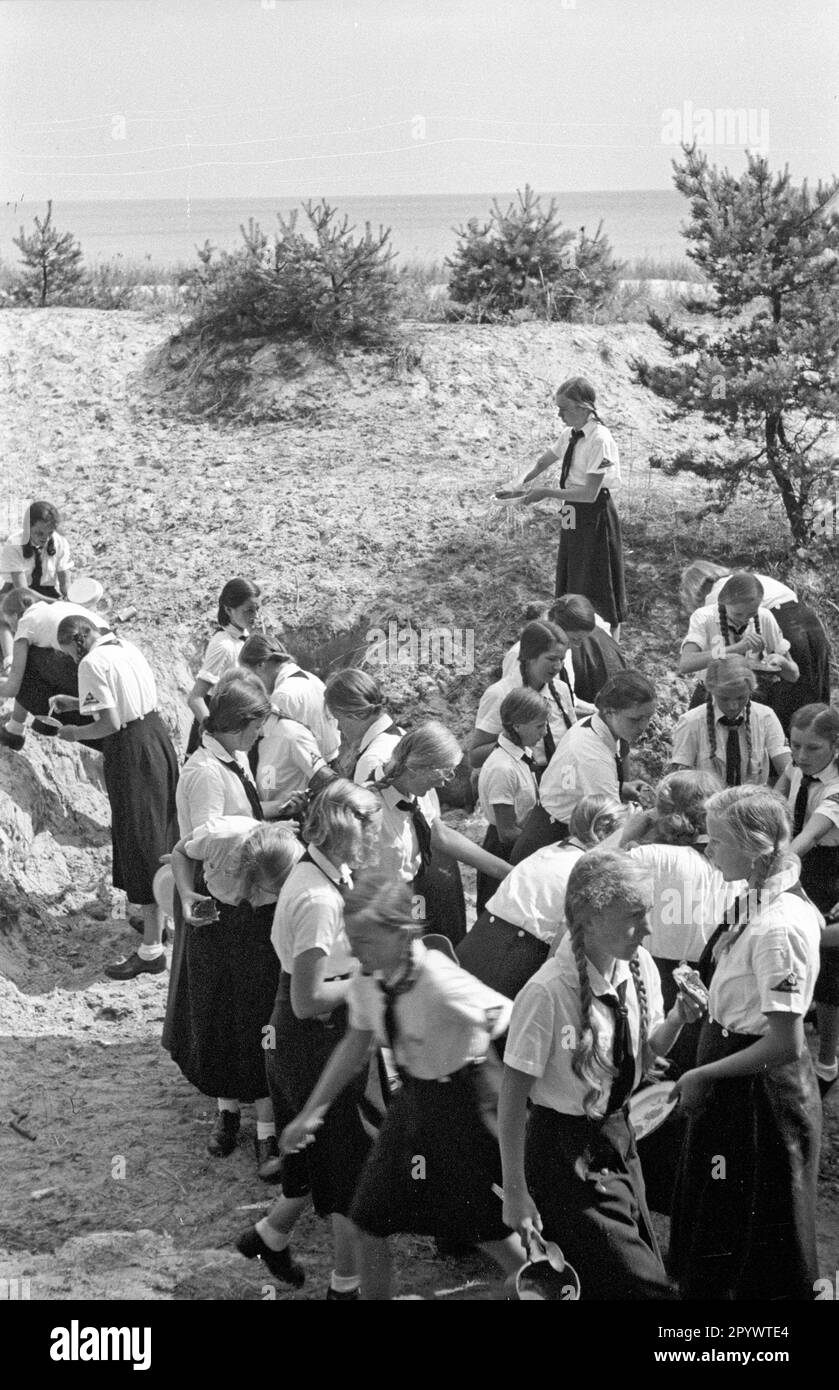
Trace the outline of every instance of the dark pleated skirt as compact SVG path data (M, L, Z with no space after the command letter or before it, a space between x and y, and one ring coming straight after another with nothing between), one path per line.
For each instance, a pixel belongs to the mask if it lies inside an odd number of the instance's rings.
M126 892L129 902L147 906L154 902L152 883L162 855L170 851L179 838L175 797L179 767L171 740L158 712L152 712L102 740L104 779L111 807L113 863L113 884Z
M827 914L839 900L839 846L821 846L817 845L805 854L801 862L800 884L822 913ZM823 947L820 951L820 969L814 993L814 1002L839 1007L839 947Z
M311 1194L317 1215L349 1214L360 1175L372 1145L362 1123L358 1104L362 1103L368 1075L364 1071L354 1078L331 1105L313 1143L301 1152L284 1157L282 1183L284 1195L291 1198ZM275 1112L288 1109L296 1116L305 1104L331 1056L346 1032L348 1011L343 1005L324 1018L297 1019L290 1003L290 975L281 974L271 1019L273 1047L264 1052L266 1074Z
M769 702L788 735L792 713L810 703L830 703L830 646L826 632L815 611L806 603L790 602L772 610L784 637L790 642L790 655L799 667L799 680L793 684L781 681L771 690Z
M612 676L627 668L627 663L619 646L610 635L598 627L589 633L582 634L572 649L575 690L576 698L593 704L601 689Z
M435 848L431 863L419 872L413 881L413 893L424 900L425 932L443 934L456 946L466 934L466 910L460 866L457 860Z
M166 1017L162 1042L186 1078L205 1095L251 1102L268 1094L265 1073L265 1044L279 978L279 963L270 941L274 903L255 910L246 902L235 907L219 903L219 922L207 925L184 923L177 893L175 897L175 934Z
M541 941L531 933L491 914L485 908L458 948L457 954L460 965L483 983L510 999L515 999L518 992L546 960L549 950L548 943Z
M593 503L573 503L575 527L561 532L556 569L556 598L571 593L581 593L591 601L599 615L613 627L627 618L627 606L620 521L609 491L604 488Z
M539 849L567 838L569 831L568 825L551 818L541 805L537 805L529 814L525 822L520 835L512 849L509 862L514 866Z
M23 676L16 700L33 716L48 714L50 697L60 694L69 695L78 698L78 668L72 657L63 652L52 649L30 645Z
M624 1109L599 1121L567 1115L534 1104L528 1121L525 1152L525 1168L528 1187L542 1218L545 1238L556 1242L580 1278L582 1300L672 1300L678 1295L666 1275L650 1218L634 1136ZM581 1177L581 1171L592 1171L592 1178Z
M443 1082L404 1077L402 1087L392 1100L379 1136L365 1166L351 1211L352 1220L364 1233L381 1238L400 1233L440 1236L469 1244L504 1240L511 1234L501 1220L501 1204L491 1188L502 1181L499 1144L486 1124L485 1099L478 1086L479 1068L467 1068Z
M503 844L494 825L489 825L481 847L487 852L508 862L515 844ZM488 900L498 888L499 880L478 870L476 886L476 909L478 914L482 913Z
M821 1125L821 1104L812 1060L806 1048L798 1059L764 1073L716 1082L708 1089L703 1107L687 1117L685 1142L679 1167L673 1204L669 1263L686 1299L783 1300L813 1300L817 1269L815 1209ZM758 1039L725 1032L718 1023L703 1024L697 1059L699 1066L743 1050Z

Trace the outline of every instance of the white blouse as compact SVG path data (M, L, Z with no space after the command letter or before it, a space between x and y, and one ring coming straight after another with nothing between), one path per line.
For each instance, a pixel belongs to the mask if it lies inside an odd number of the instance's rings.
M820 966L819 943L824 919L811 902L788 891L799 880L798 862L766 881L757 907L753 904L744 929L731 932L718 950L716 968L710 984L709 1016L727 1030L760 1037L769 1031L768 1013L786 1013L803 1017L809 1009Z
M556 951L524 986L516 997L504 1057L504 1064L535 1078L529 1097L534 1102L564 1114L583 1115L588 1083L575 1075L572 1069L575 1048L582 1024L579 977L569 935L563 937ZM643 1066L640 1044L640 1003L627 961L615 960L613 981L609 981L587 960L588 979L594 996L589 1017L603 1055L611 1058L615 1027L614 1009L600 1002L599 995L617 996L616 986L626 980L626 1003L631 1040L636 1059L635 1087L641 1082ZM647 998L649 1035L663 1022L664 1014L659 975L651 956L643 947L637 953ZM594 1108L598 1115L605 1115L611 1086L609 1075L603 1071L604 1091Z

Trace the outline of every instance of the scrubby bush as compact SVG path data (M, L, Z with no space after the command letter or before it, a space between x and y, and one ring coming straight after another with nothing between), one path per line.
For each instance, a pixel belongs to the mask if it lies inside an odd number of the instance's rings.
M454 304L468 306L462 317L489 322L512 318L570 319L584 317L606 302L617 284L617 268L608 239L602 235L602 222L592 238L582 228L579 237L559 224L555 199L546 208L529 184L504 211L495 199L488 218L483 224L475 217L455 231L460 244L446 263L450 268L449 293Z
M18 276L12 292L15 302L33 304L43 307L50 303L70 302L85 278L81 263L83 253L81 247L70 232L60 234L52 223L52 201L48 201L45 219L34 218L35 231L28 236L21 225L19 237L13 238L14 245L20 250L25 269Z
M309 234L297 230L297 210L287 218L277 214L280 230L271 240L253 219L241 231L244 244L233 252L217 252L208 242L199 252L199 263L186 290L194 314L185 334L200 336L203 343L228 343L254 338L280 339L291 336L310 338L322 346L334 347L345 341L374 346L390 340L397 318L396 274L391 264L395 253L388 248L390 229L373 233L369 222L358 239L346 216L339 221L337 211L322 201L303 204Z

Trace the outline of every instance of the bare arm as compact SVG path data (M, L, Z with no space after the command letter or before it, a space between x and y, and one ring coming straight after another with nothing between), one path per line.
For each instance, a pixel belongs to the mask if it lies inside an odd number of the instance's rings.
M60 569L56 571L57 586L63 599L67 599L68 581L68 571Z
M199 724L208 718L209 714L207 703L207 697L212 689L212 685L204 679L197 678L187 700L187 704Z
M349 988L350 980L325 981L325 974L327 957L324 951L316 947L306 951L295 957L291 983L291 1004L295 1016L300 1019L313 1018L330 1012L345 1002Z
M367 1062L374 1033L350 1028L330 1057L324 1070L300 1113L283 1131L280 1137L280 1145L283 1152L293 1152L303 1148L312 1141L331 1104Z
M538 476L553 464L557 462L559 457L552 449L549 449L538 459L535 465L520 480L522 486Z
M68 725L61 728L58 732L59 739L69 742L84 742L102 739L116 732L120 727L119 715L115 708L102 710L90 724L80 725Z
M506 804L493 804L492 808L495 819L496 832L503 845L513 845L521 832L521 827L517 824L513 806Z
M800 857L820 842L830 829L835 828L834 822L827 817L822 815L816 810L810 818L800 833L793 841L790 847L791 851Z
M473 770L478 770L485 763L495 744L498 735L476 728L473 733L469 750L469 761Z
M461 862L467 864L496 879L502 879L510 873L511 867L506 861L487 852L466 836L435 819L431 826L432 846L436 846Z
M0 699L17 697L22 682L28 657L29 643L26 639L19 639L14 641L12 663L8 674L5 680L0 681Z
M524 1167L527 1102L535 1078L516 1070L505 1064L499 1099L498 1114L498 1134L502 1163L504 1200L502 1219L510 1229L519 1233L527 1246L531 1229L542 1230L541 1218L527 1187Z
M716 1081L752 1075L795 1060L806 1046L802 1016L783 1013L766 1014L770 1030L755 1043L732 1055L693 1069L683 1074L675 1084L670 1096L678 1096L688 1110L701 1105L706 1086Z

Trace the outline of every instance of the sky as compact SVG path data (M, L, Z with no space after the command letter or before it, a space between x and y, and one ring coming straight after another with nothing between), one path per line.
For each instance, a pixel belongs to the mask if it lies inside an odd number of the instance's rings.
M839 3L835 0L535 0L1 0L0 179L4 202L84 199L469 193L531 185L552 191L672 188L671 165L681 138L699 137L713 162L742 169L745 143L766 154L774 168L789 163L794 180L828 178L839 168Z

